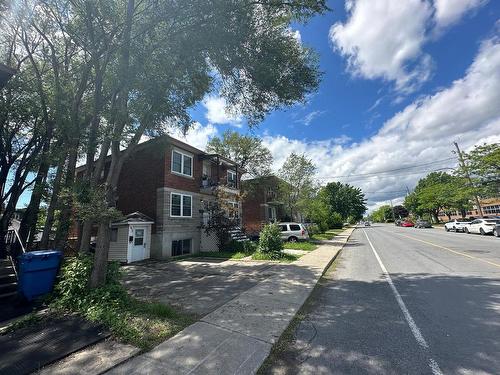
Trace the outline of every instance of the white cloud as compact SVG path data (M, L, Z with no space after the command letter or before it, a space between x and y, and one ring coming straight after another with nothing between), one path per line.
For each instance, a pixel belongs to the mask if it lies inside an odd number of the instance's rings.
M458 21L462 16L468 12L485 4L489 0L434 0L435 12L435 20L437 28L441 29L450 25Z
M408 93L413 91L430 78L433 68L433 62L430 56L423 52L423 46L429 39L429 34L438 30L442 31L446 27L456 22L468 11L484 4L484 0L436 0L432 1L414 0L355 0L348 0L345 5L349 16L345 23L338 22L331 27L329 35L335 49L348 60L348 69L352 75L370 79L382 79L387 81L394 82L396 90L404 93Z
M181 130L177 128L172 129L169 133L170 136L197 148L204 150L207 144L210 139L217 135L217 130L215 126L211 124L204 126L197 122L188 130L187 134L183 134Z
M303 124L305 126L309 126L312 122L312 121L326 112L327 111L316 110L308 113L302 118L295 120L295 122Z
M210 124L227 124L232 125L238 127L242 127L242 116L229 112L227 106L225 99L221 97L213 95L209 95L203 100L202 104L207 110L206 117Z
M291 151L308 154L314 160L318 168L317 176L324 182L333 179L326 177L364 174L410 166L453 157L453 141L458 139L463 149L470 149L474 144L500 142L500 62L500 40L490 40L483 43L477 55L464 77L438 92L415 101L386 122L376 135L359 143L346 146L334 139L312 142L306 142L281 136L266 136L263 141L271 150L275 159L274 169L278 169ZM373 177L357 177L341 178L340 180L362 187L366 192L371 206L389 199L401 199L407 186L412 188L416 183L429 169L455 166L455 160L450 160L414 171L400 171L397 175L389 176L380 174Z

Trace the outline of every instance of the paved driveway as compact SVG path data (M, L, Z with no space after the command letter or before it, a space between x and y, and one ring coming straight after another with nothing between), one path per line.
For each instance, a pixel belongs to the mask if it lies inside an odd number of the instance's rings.
M234 261L214 259L204 259L200 258L174 262L166 262L150 260L125 266L124 284L131 293L138 298L159 301L200 316L204 316L243 292L253 287L260 281L270 276L270 269L273 265L268 263L245 261Z

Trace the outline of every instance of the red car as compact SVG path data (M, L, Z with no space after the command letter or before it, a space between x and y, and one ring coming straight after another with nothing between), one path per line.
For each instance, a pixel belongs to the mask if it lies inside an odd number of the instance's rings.
M414 227L414 223L408 220L401 222L401 226L404 227Z

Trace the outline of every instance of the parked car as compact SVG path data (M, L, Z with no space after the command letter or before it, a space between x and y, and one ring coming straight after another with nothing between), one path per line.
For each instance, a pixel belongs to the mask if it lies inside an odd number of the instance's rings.
M489 234L493 234L494 229L496 229L497 225L500 224L500 219L476 219L466 226L465 227L465 233L475 233L483 235Z
M284 223L280 223L278 224L281 230L281 238L286 241L292 242L296 242L299 240L307 240L309 237L306 227L302 224L293 222L288 222Z
M500 237L500 223L497 223L493 230L493 232L492 232L494 236L499 237Z
M415 224L415 228L432 228L432 224L429 221L425 220L417 220L417 222Z
M367 222L364 222L364 226L367 227L367 226L371 226L371 223L369 221L365 221Z
M471 221L465 220L466 219L462 220L455 219L446 223L445 224L444 226L446 231L464 232L467 225L471 223Z
M409 220L404 220L406 221L402 221L401 224L402 227L414 227L414 223L413 222Z

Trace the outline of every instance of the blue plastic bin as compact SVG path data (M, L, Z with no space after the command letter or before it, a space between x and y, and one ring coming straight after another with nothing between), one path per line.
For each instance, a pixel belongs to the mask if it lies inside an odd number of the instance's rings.
M18 290L26 299L30 301L37 297L52 291L61 260L62 256L62 252L55 250L44 250L40 251L34 251L25 253L18 257L19 271L18 275L19 277Z

